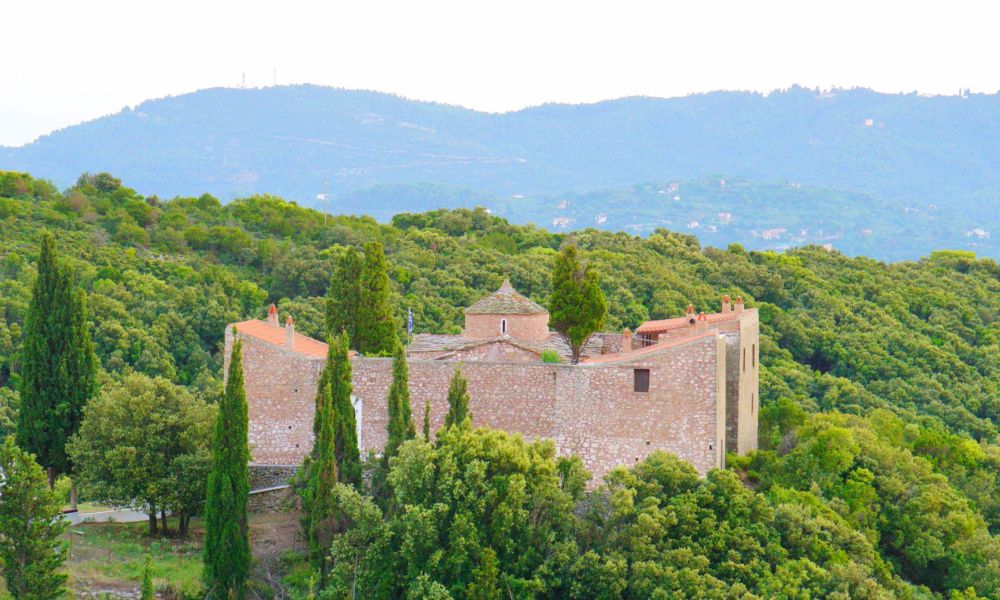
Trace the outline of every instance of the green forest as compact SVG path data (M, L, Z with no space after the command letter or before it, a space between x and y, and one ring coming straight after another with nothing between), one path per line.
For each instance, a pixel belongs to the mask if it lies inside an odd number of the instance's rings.
M512 224L479 208L398 214L386 225L367 217L329 216L265 194L222 203L211 195L167 200L141 196L110 174L83 175L65 191L27 174L0 171L0 435L15 432L25 329L43 236L48 231L85 299L101 392L85 407L80 436L112 445L125 434L112 424L142 413L186 432L170 448L185 448L168 470L147 475L170 483L171 492L100 487L115 475L86 468L88 445L71 441L85 501L87 493L135 500L154 515L165 507L198 518L197 486L179 484L204 481L210 461L207 437L222 397L222 349L226 323L263 316L271 301L306 335L326 337L326 291L342 255L377 241L383 246L399 337L411 309L415 332L458 333L464 309L507 279L532 300L547 304L554 257L569 242L598 275L608 308L605 330L633 328L645 320L680 315L690 302L700 311L715 311L721 295L742 296L761 316L761 449L747 457L728 456L728 468L699 479L691 466L661 452L592 486L578 459L557 458L553 445L479 427L444 428L432 442L419 434L400 444L375 490L359 480L338 484L327 511L339 520L321 564L288 553L282 583L291 598L1000 598L1000 276L1000 264L965 251L940 250L918 261L887 263L808 246L777 252L704 247L691 235L658 229L644 236L587 229L565 234ZM417 423L424 407L411 407Z

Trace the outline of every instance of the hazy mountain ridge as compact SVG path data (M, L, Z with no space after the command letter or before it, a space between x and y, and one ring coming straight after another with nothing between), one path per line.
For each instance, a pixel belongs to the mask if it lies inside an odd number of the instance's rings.
M970 247L995 256L987 236L1000 237L1000 95L943 96L889 95L860 89L825 92L796 88L766 95L744 92L720 92L668 99L634 97L583 105L550 104L500 115L379 93L308 86L257 89L213 89L146 102L132 109L56 132L21 148L0 148L0 168L29 171L67 186L82 172L110 171L145 193L190 196L208 192L226 200L262 191L311 204L324 187L350 206L348 212L367 211L366 190L376 185L427 191L426 183L467 190L468 198L494 197L497 210L516 223L537 220L551 227L548 199L572 191L602 201L607 227L622 228L640 214L639 232L669 221L675 229L683 224L646 207L639 211L606 202L628 202L626 190L640 182L695 181L714 173L724 178L843 190L834 195L845 200L869 198L858 210L879 206L874 224L863 229L899 231L909 239L926 240L904 255L910 258L938 247ZM808 193L793 218L816 230ZM862 248L879 257L896 257L885 250L891 240L881 239ZM600 211L588 210L588 218L570 217L575 226L590 225ZM922 212L920 228L910 230L909 219Z

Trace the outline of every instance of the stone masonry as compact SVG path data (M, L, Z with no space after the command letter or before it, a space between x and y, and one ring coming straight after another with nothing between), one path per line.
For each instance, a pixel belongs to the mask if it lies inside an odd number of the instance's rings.
M743 454L757 446L757 310L732 307L714 315L648 322L631 335L603 334L580 364L546 363L539 358L542 347L561 348L555 339L543 333L539 322L549 315L505 284L499 303L487 298L476 305L486 309L466 314L468 335L430 337L410 346L409 359L411 402L419 430L426 400L431 406L431 432L443 425L448 384L457 366L468 380L473 423L520 434L528 439L552 439L561 455L579 455L597 482L615 466L635 464L656 449L671 452L690 462L701 474L724 465L726 449ZM228 359L235 331L243 340L244 371L250 423L251 463L255 489L280 485L311 449L315 388L326 357L326 344L296 333L290 317L282 328L273 309L267 321L246 321L226 328L226 355ZM386 440L387 396L391 378L391 359L352 356L353 395L361 454L379 453ZM491 303L502 308L503 314L489 315ZM519 330L531 339L512 336Z

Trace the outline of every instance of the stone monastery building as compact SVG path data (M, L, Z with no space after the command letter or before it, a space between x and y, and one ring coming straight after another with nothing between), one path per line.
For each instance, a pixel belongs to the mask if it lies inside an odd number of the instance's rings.
M633 465L655 450L665 450L691 462L701 474L723 465L726 451L742 454L757 447L759 327L757 309L745 309L741 299L722 298L721 313L696 315L692 306L684 317L646 322L633 334L596 334L586 346L580 364L569 364L569 347L548 328L549 312L505 283L500 289L466 309L462 335L417 334L408 348L411 401L418 431L425 401L431 402L431 432L443 425L448 385L458 362L467 381L473 423L521 434L526 438L553 439L561 455L578 454L597 481L616 465ZM245 384L248 403L252 469L256 483L283 483L260 473L281 479L299 465L312 446L312 423L317 382L327 354L327 344L295 332L291 317L280 327L276 310L272 305L267 321L251 320L226 327L226 358L230 355L234 327L243 340ZM361 453L379 452L386 441L387 397L391 379L392 358L352 356L353 390ZM564 358L560 363L542 362L541 354L552 349Z

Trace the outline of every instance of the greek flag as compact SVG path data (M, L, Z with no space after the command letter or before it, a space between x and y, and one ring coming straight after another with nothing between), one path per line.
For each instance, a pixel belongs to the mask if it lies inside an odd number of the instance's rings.
M407 327L408 335L412 335L413 327L413 320L412 309L408 307L408 323Z

